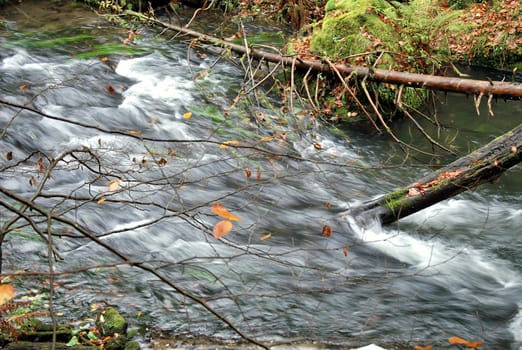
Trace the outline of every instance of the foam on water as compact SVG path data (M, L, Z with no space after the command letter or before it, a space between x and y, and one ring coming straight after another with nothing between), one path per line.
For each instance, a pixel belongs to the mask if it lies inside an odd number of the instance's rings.
M143 57L121 60L116 69L116 73L120 75L136 81L136 83L130 86L123 94L126 98L122 106L141 104L139 100L149 98L156 100L165 100L171 103L176 102L180 102L186 104L194 100L192 92L196 89L193 81L185 78L175 71L170 75L168 69L173 69L165 64L165 68L159 70L159 66L163 63L164 59L160 56L156 54L152 54Z
M469 244L459 243L454 243L432 235L424 236L415 236L398 229L383 228L376 220L367 227L361 227L351 223L356 236L375 249L402 262L411 265L416 276L422 276L441 285L455 293L464 293L470 297L479 300L485 304L489 303L488 298L475 294L474 289L482 291L487 290L494 295L502 295L503 291L512 296L522 291L522 277L509 262L500 259L486 249L476 248ZM442 226L451 231L452 227L459 225L482 225L484 220L472 222L470 212L484 211L480 204L467 200L454 199L431 207L407 219L407 220L424 226L429 218L429 225ZM511 321L509 329L517 342L522 342L522 304L518 303L519 312ZM520 210L516 208L502 207L497 214L518 219Z

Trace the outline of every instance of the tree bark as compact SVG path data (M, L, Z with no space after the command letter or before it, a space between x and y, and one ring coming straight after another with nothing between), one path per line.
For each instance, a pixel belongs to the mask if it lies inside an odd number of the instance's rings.
M439 202L485 183L491 183L507 170L522 161L522 124L468 155L457 160L445 167L422 178L416 182L350 210L347 214L362 220L368 218L377 217L382 224L389 224Z
M359 79L363 79L406 86L411 87L479 95L480 96L492 96L506 98L522 99L522 84L500 81L488 81L412 73L370 68L359 66L352 66L344 64L335 64L331 65L320 60L312 60L302 59L297 56L289 56L257 49L251 47L240 45L183 27L160 21L137 12L127 11L128 15L136 16L144 20L164 27L213 45L223 47L240 54L247 54L254 58L297 68L308 69L319 72L331 72L335 69L345 76L350 75Z

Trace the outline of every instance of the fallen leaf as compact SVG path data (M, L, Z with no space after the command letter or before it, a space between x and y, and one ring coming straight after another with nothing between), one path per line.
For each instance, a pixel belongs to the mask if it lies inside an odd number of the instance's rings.
M100 61L105 62L106 62L110 59L108 57L104 56L105 57L101 57L100 60Z
M109 182L109 189L107 190L111 191L115 191L119 189L119 180L113 180Z
M260 141L265 142L272 141L274 138L270 136L263 136L265 137L261 137Z
M515 153L517 152L517 146L512 146L511 149L512 152Z
M332 206L330 202L326 202L326 205L325 205L327 209L331 209Z
M455 345L463 345L474 349L483 345L485 343L482 341L471 342L462 338L455 336L453 336L448 339L448 340L450 344Z
M417 350L431 350L433 346L431 345L427 345L423 346L419 345L415 345L414 349Z
M252 173L250 169L251 168L246 167L248 168L245 168L245 176L247 179L251 177Z
M5 304L14 298L15 293L14 288L12 285L8 284L3 284L1 285L0 286L0 306Z
M259 167L257 167L257 173L256 177L257 181L260 181L261 179L261 168Z
M264 241L269 239L269 237L270 239L272 235L273 234L269 233L260 238L261 241Z
M331 237L332 233L332 228L328 225L324 225L322 231L322 236L329 237L327 238Z
M13 155L12 151L9 151L8 153L7 151L6 158L9 162L10 161L13 159Z
M213 234L214 238L219 239L229 233L232 229L233 225L231 221L227 220L222 220L215 225L213 229Z
M98 206L99 205L103 204L106 200L106 199L105 197L101 197L97 202Z
M223 142L220 146L220 148L224 149L228 148L228 145L238 145L239 143L238 141L232 140L231 141L227 141Z
M109 85L107 88L107 92L110 94L114 94L116 91L113 86Z
M343 253L346 258L348 254L348 247L346 246L344 247L343 248Z
M189 119L191 118L193 113L191 112L187 112L185 113L184 113L182 117L184 118L182 119Z
M141 131L139 130L129 130L128 133L132 135L135 135L136 136L141 134Z
M230 213L220 202L216 202L211 206L211 210L213 213L226 219L232 220L236 221L241 219L240 218Z

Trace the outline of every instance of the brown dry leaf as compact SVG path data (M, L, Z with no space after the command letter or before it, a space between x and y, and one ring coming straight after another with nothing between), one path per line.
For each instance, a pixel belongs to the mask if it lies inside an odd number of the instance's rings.
M40 173L44 173L46 169L45 170L45 165L43 164L43 160L40 156L40 158L38 158L37 162L38 166L38 170Z
M260 141L262 142L266 142L271 141L275 138L274 137L268 136L263 136L265 137L261 137Z
M8 153L7 151L6 158L9 162L10 161L13 159L13 155L12 151L9 151Z
M343 248L343 254L346 258L348 255L348 247L346 246L344 247Z
M211 210L213 213L226 219L232 220L236 221L241 219L240 218L230 213L220 202L216 202L211 206Z
M128 132L129 134L134 135L136 136L141 134L141 130L129 130Z
M3 284L1 285L0 286L0 306L5 304L14 298L15 293L14 288L12 285L7 284Z
M324 225L322 231L322 236L329 237L327 238L331 237L332 233L332 228L328 225Z
M245 168L245 176L247 179L251 177L252 173L250 169L251 168L246 167L248 168Z
M231 221L227 220L222 220L215 225L213 229L213 234L214 238L219 239L229 233L232 229L233 225Z

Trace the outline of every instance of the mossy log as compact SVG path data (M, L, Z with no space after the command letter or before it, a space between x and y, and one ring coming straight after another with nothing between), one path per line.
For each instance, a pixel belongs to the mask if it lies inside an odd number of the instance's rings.
M420 88L485 96L491 96L516 99L522 99L522 84L502 81L489 81L430 75L395 71L342 64L327 64L320 59L314 60L302 59L297 56L291 56L237 44L181 26L175 25L158 20L133 11L126 11L127 15L138 17L142 20L176 31L181 34L195 38L205 43L224 48L239 54L248 54L252 58L280 64L284 66L319 72L332 72L336 71L345 76L350 76L355 78L406 86L407 87Z
M366 218L377 217L382 224L389 224L453 196L486 183L491 183L507 170L522 161L522 124L470 154L455 161L443 168L426 176L411 184L350 210L348 215L364 220Z

